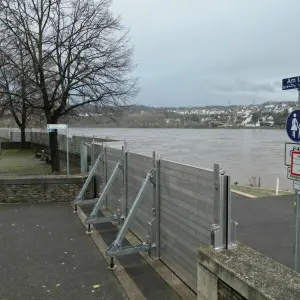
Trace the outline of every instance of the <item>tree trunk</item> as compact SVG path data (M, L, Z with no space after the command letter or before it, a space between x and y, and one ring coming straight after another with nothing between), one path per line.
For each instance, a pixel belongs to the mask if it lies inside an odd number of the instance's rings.
M54 132L49 132L50 149L51 159L51 163L52 173L61 171L60 170L60 159L58 143L58 137L57 130L52 131Z
M21 131L21 149L25 149L26 137L25 127L23 126L22 125L20 129Z

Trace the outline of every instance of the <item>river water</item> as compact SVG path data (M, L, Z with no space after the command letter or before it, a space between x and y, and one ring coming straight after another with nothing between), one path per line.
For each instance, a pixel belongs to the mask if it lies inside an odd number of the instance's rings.
M232 182L236 181L241 185L249 184L249 177L261 177L261 186L268 188L275 188L276 184L276 179L280 177L280 189L292 189L292 181L287 179L287 171L284 162L284 147L288 139L284 130L241 129L234 130L226 129L160 129L104 128L72 128L71 132L75 134L99 137L109 137L113 139L126 140L127 148L131 151L148 155L152 155L152 151L156 151L162 158L206 168L212 169L214 163L219 163L221 167L231 176Z

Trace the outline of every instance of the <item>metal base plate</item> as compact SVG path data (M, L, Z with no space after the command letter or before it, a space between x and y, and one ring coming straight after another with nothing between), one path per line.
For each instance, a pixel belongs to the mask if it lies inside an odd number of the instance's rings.
M87 217L85 221L86 224L96 224L107 223L115 221L119 219L120 218L116 215L101 217L97 216L95 217L91 215Z
M106 251L106 255L110 257L120 256L138 253L141 252L148 252L150 248L150 245L145 243L142 244L123 247L122 246L118 247L118 245L112 244L111 247L110 245Z
M96 204L98 200L98 198L93 198L95 199L84 200L80 199L76 199L73 201L73 205L76 205L81 207L86 206L91 206Z
M115 271L117 269L117 265L113 265L115 266L111 268L112 267L108 266L107 270L111 271Z

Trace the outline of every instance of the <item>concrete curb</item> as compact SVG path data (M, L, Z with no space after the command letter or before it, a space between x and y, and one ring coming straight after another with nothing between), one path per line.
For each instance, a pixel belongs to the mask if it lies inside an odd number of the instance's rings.
M120 263L117 258L114 258L114 262L117 268L113 270L108 271L113 272L122 287L130 300L146 300L146 299L140 290L134 282L126 272L122 265ZM98 248L100 252L105 259L109 266L110 262L110 258L106 256L106 250L108 247L92 224L91 227L92 233L88 235L90 236L93 241ZM77 208L78 212L77 213L78 218L79 218L83 225L87 231L87 227L85 223L86 216L84 212L78 206ZM74 211L74 206L72 203L71 206Z
M159 260L150 258L147 253L139 253L144 259L156 272L177 294L181 298L185 300L196 300L196 294L183 283L181 279L177 276L165 265ZM123 267L117 259L118 258L114 258L115 264L117 265L117 269L113 271L129 298L131 300L146 299L142 293L131 278L126 272ZM92 232L90 235L93 240L108 263L110 263L110 258L106 256L106 252L107 246L95 228L91 225ZM140 244L141 241L132 233L128 232L125 237L131 244ZM84 212L78 207L78 216L81 221L86 229L85 220L86 216ZM112 215L109 211L102 210L103 215L105 216ZM70 205L74 208L73 204ZM142 298L137 298L140 296ZM115 224L112 225L116 226Z
M242 192L232 189L231 190L231 191L237 194L238 194L251 198L258 198L258 197L253 195Z
M160 260L156 259L151 259L147 253L143 253L139 253L164 281L176 292L178 296L185 300L196 300L196 295L191 289L187 287L181 279L177 276L164 264ZM140 244L141 242L134 234L129 231L125 236L129 243L134 244ZM112 214L108 211L102 210L103 215L108 216Z

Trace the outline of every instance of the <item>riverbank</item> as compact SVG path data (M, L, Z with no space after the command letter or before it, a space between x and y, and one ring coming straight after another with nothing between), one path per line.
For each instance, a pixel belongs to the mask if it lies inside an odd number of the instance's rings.
M142 127L136 126L119 126L111 124L107 125L97 124L83 124L77 123L79 124L69 124L69 129L76 128L95 128L102 129L100 128L107 129L118 129L116 128L125 129L200 129L198 130L205 129L234 129L239 130L244 129L248 129L254 130L252 129L265 130L265 129L272 130L284 130L285 128L286 127L278 126L272 126L274 127L266 126L261 126L257 127L253 126L253 127L249 126L245 127L246 126L228 126L224 127L222 126L218 127L208 126L183 126L179 127L162 126L157 127L155 126L149 126L145 127L141 126Z
M255 187L247 186L241 186L233 185L231 190L234 192L239 193L245 196L252 198L256 198L268 196L276 196L276 190L272 189L268 189ZM293 195L293 191L285 190L281 190L279 191L278 192L278 196L280 196Z

